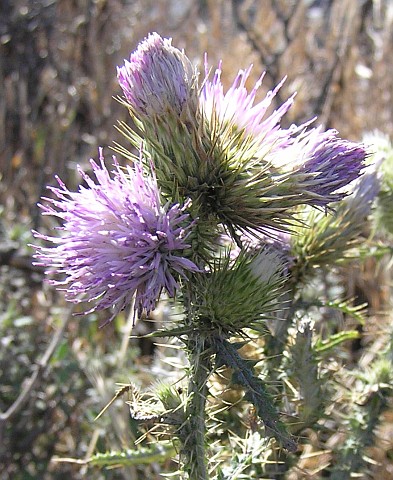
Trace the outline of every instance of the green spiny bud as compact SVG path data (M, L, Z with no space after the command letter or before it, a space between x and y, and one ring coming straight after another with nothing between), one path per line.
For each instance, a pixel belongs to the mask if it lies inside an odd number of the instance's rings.
M363 234L368 234L365 230L365 222L370 214L373 202L379 190L380 182L378 172L372 168L365 173L354 185L353 193L337 204L332 212L327 213L310 208L304 209L299 216L303 226L296 228L296 234L292 236L292 253L297 259L297 263L293 270L295 277L299 280L312 273L313 268L324 265L335 264L346 259L351 251L364 242Z
M276 252L267 247L250 257L243 251L234 262L230 260L230 255L215 261L212 267L211 273L205 273L196 276L198 284L196 289L198 296L192 307L192 315L199 328L222 331L228 333L238 332L244 328L263 328L264 322L275 311L283 307L277 303L277 298L282 290L285 281L284 270L285 266L283 260Z

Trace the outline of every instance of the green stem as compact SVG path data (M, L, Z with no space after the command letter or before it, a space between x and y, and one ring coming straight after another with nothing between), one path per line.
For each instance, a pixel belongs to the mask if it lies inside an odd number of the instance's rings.
M180 438L183 445L182 451L184 459L184 467L189 476L190 480L208 480L205 443L206 421L206 407L207 381L210 375L210 354L206 351L204 338L199 334L194 334L189 336L188 343L190 369L188 391L188 400L186 408L186 419L181 429Z

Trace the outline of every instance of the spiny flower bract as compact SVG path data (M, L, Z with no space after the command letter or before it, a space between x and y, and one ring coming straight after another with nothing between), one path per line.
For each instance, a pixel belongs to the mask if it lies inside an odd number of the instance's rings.
M197 284L197 300L192 307L192 314L201 330L220 330L226 333L239 333L245 328L263 329L266 321L277 310L281 310L282 305L278 305L277 300L284 286L286 277L285 262L280 255L267 245L254 254L242 250L234 261L230 252L214 261L208 274L196 275L195 280Z
M198 270L195 264L183 256L188 247L187 238L191 226L183 207L177 204L162 206L154 172L145 175L140 161L124 170L119 165L115 157L112 177L104 164L104 159L100 151L100 164L90 161L97 183L80 169L80 173L87 186L80 186L79 192L71 192L59 178L59 188L49 188L58 199L47 199L47 204L41 207L46 215L58 216L63 221L61 237L55 237L35 233L37 237L53 243L53 247L36 247L38 264L48 268L48 273L58 273L66 276L64 281L53 280L54 285L66 291L66 299L76 303L85 300L96 304L90 311L112 308L114 316L135 298L135 310L140 316L144 310L147 314L153 310L162 290L173 297L178 286L177 277L185 277L187 271L193 272Z

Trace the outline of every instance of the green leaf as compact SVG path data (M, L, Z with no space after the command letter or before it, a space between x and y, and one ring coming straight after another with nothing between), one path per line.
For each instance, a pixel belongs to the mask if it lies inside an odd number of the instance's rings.
M349 315L356 320L362 325L366 324L365 323L365 318L367 303L364 303L360 305L356 305L352 306L353 298L345 301L339 300L314 300L306 304L305 307L315 306L320 308L324 307L339 311L345 315Z
M358 321L361 325L365 325L365 317L366 309L368 305L365 303L358 305L353 306L349 304L354 300L351 299L347 301L341 301L337 300L335 301L328 301L325 306L338 310L344 314L349 315Z
M280 421L278 412L274 404L271 396L267 390L264 382L260 378L256 376L251 362L242 358L239 354L236 346L223 338L213 337L211 340L213 349L216 354L216 362L220 365L225 365L233 369L231 382L244 388L245 392L244 399L253 404L258 415L264 423L268 435L272 436L286 449L291 452L296 451L297 447L296 443L287 430L285 424Z
M314 346L315 351L318 353L324 353L334 348L344 342L350 340L358 339L360 336L359 332L355 330L351 330L349 331L345 331L332 335L328 339L322 340L318 340Z
M81 464L89 464L95 466L103 467L116 465L117 466L131 466L163 462L177 454L175 447L171 444L158 444L149 448L128 449L123 451L119 451L102 453L98 453L86 460L72 459L57 459L58 462L63 462Z

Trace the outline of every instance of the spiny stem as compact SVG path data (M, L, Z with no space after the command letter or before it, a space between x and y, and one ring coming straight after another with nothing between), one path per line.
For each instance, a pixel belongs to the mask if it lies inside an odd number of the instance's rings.
M190 369L188 392L188 402L186 406L186 419L184 424L181 428L180 438L183 444L182 452L184 457L185 466L185 470L188 474L190 480L207 480L208 478L205 446L206 418L206 414L205 410L206 406L207 383L210 373L210 354L206 352L204 338L199 335L190 335L188 342Z

